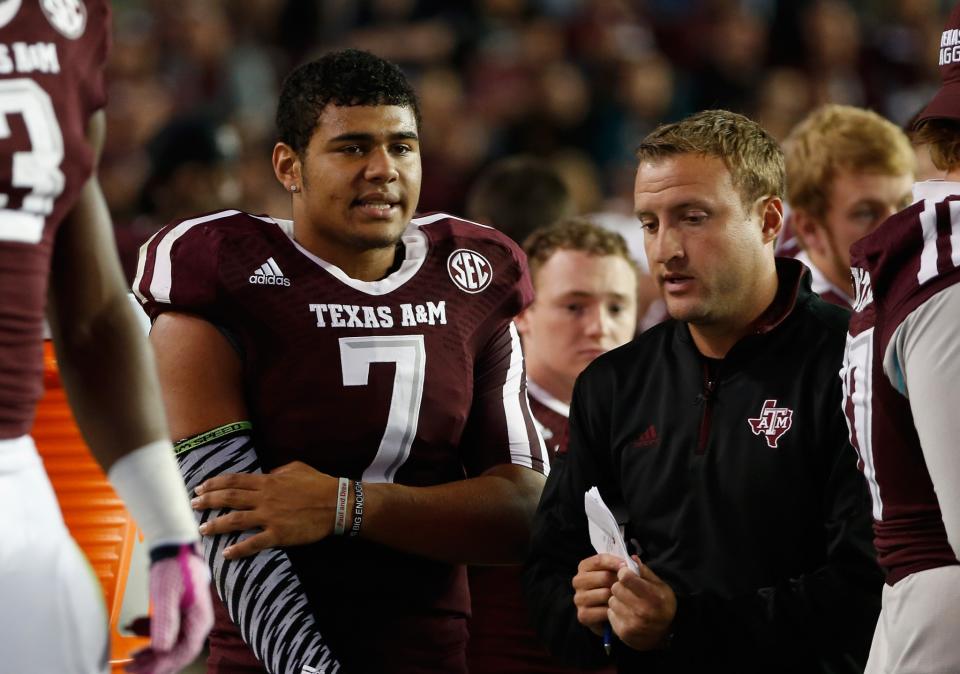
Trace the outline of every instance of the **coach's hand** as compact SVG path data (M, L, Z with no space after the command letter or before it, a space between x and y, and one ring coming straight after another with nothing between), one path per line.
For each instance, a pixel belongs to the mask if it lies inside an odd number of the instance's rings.
M224 474L211 478L196 488L196 496L191 503L194 510L229 509L233 511L208 521L201 527L200 532L203 536L255 529L261 530L225 549L223 555L228 559L247 557L269 547L298 545L319 541L333 532L338 480L301 462L293 462L266 474Z
M127 666L127 671L136 674L175 674L194 661L201 651L214 620L209 586L210 576L204 561L197 551L196 544L162 545L151 550L152 563L150 569L149 591L152 609L152 617L136 619L131 627L136 633L152 637L149 646L133 654L133 662Z
M608 602L612 595L611 588L617 581L617 572L626 564L621 558L608 554L597 554L581 561L578 566L578 571L571 581L575 592L573 600L577 610L577 620L596 634L601 635L607 622Z
M634 649L643 651L661 647L668 637L677 608L676 596L672 588L658 577L653 571L634 556L640 567L640 574L635 573L626 566L619 569L616 583L612 585L607 615L610 625L622 642Z

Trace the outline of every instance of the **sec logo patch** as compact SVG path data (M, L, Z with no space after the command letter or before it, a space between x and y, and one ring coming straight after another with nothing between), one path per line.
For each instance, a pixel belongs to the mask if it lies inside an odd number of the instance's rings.
M69 39L76 39L82 36L85 30L87 15L85 4L80 0L40 0L41 8L49 22L55 29Z
M484 256L474 251L467 249L457 249L448 257L447 266L450 277L456 286L465 292L472 294L479 293L489 286L492 280L493 274L492 266Z
M12 20L19 10L23 0L2 0L0 3L0 27L4 26Z

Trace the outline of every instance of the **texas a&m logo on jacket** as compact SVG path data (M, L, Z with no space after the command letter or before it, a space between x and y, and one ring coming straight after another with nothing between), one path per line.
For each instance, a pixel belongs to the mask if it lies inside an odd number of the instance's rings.
M748 422L754 435L764 435L769 448L777 448L779 438L791 428L793 410L786 407L777 407L777 400L767 399L763 405L759 417L755 418L748 418Z

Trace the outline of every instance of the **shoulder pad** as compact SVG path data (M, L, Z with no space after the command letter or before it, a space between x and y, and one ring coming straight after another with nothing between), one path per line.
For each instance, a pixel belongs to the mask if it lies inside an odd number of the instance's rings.
M511 289L504 311L512 317L524 309L533 299L533 288L528 269L526 255L516 243L500 231L492 227L463 219L444 213L433 213L415 218L410 223L417 226L440 253L447 256L448 271L457 284L457 256L475 254L481 256L492 268L493 274L502 278L501 287ZM458 283L463 290L471 292L463 283Z
M219 255L224 243L248 236L262 235L265 227L275 225L271 219L258 217L236 210L226 210L182 220L166 225L141 247L133 290L151 318L164 311L177 310L201 313L213 304L217 295Z

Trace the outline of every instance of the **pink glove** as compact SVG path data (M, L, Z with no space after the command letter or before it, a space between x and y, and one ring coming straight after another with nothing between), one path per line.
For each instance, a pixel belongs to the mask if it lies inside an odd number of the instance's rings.
M142 633L147 624L151 640L150 646L135 653L133 662L126 667L128 672L139 674L175 674L192 662L198 655L213 624L213 612L209 589L210 575L203 559L193 545L167 545L151 549L150 596L153 614L150 620L140 619L134 622L133 630Z

